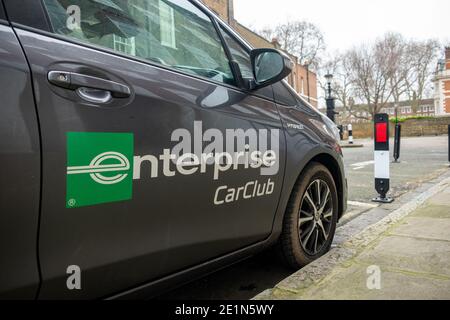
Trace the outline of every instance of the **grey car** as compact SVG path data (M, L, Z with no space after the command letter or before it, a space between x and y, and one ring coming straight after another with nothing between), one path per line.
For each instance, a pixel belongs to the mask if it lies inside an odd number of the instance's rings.
M0 0L0 298L7 299L83 299L152 296L269 248L293 269L301 268L330 250L337 222L346 210L347 189L337 127L298 95L283 80L292 69L292 63L284 53L273 49L253 49L226 24L198 1L176 0Z

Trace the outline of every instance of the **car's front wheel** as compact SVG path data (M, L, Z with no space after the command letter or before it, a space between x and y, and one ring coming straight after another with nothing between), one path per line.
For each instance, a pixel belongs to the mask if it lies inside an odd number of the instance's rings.
M290 198L283 222L283 230L279 242L279 250L284 261L290 266L296 269L303 267L320 257L329 251L334 237L338 216L338 196L336 186L333 177L327 168L319 163L311 163L303 172L297 181Z

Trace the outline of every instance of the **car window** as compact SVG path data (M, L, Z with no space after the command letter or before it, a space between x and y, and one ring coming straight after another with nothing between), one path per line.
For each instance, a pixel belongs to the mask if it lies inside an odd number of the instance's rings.
M240 68L241 72L243 78L254 78L251 62L250 55L246 49L242 47L242 45L238 42L222 27L220 28L226 43L230 49L232 57L238 64Z
M75 0L71 1L61 0L43 0L53 31L58 34L74 38L89 43L105 47L120 53L146 59L159 64L218 81L231 84L235 84L228 60L219 37L209 17L187 0Z
M0 2L0 19L5 20L6 20L5 13L4 15L3 7L1 1Z

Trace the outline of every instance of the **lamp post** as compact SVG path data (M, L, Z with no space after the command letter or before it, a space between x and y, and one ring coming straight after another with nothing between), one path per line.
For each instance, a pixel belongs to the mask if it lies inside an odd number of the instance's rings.
M394 103L395 117L395 122L397 126L398 123L398 109L399 105L396 103L395 105Z
M335 122L335 114L336 116L335 107L335 99L332 94L332 92L331 83L333 79L333 75L331 74L330 74L325 75L325 76L327 83L327 95L326 99L327 111L327 115L330 120L334 122Z

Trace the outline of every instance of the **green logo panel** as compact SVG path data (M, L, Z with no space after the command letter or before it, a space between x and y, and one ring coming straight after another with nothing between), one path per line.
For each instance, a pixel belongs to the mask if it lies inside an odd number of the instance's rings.
M77 132L69 132L67 135L67 170L66 203L66 208L75 208L128 200L132 200L134 137L132 133L99 133Z

